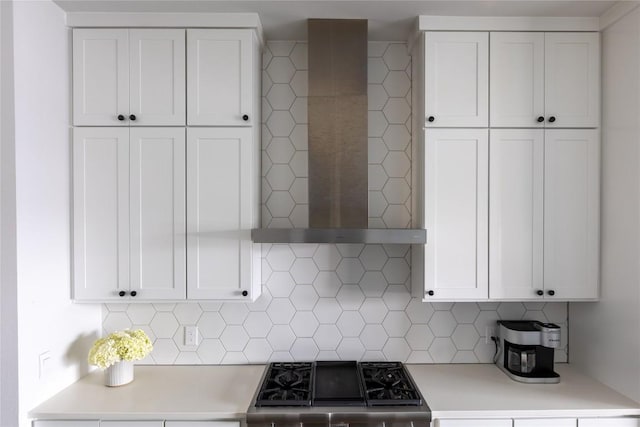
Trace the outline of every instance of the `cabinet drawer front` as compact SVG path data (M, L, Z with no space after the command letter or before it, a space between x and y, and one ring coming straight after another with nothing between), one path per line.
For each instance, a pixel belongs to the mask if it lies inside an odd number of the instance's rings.
M232 421L165 421L165 427L240 427L240 422Z
M33 422L33 427L99 427L100 422L97 420L37 420Z
M164 421L100 421L100 427L163 427Z
M570 418L563 419L562 417L557 419L536 419L514 420L514 427L577 427L577 420Z
M578 419L578 427L636 427L640 426L640 419L636 418L592 418L588 419Z
M511 419L494 419L480 420L467 419L463 420L434 420L434 427L512 427L513 423Z

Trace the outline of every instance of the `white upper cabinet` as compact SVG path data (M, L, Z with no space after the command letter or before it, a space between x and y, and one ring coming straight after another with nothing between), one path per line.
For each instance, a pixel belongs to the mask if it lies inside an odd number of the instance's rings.
M254 73L261 67L256 61L255 53L257 49L253 31L240 29L188 29L187 34L187 67L188 71L187 86L188 112L187 125L216 126L251 126L259 121L254 115L253 95L260 89L254 86Z
M73 29L73 114L75 126L177 126L185 124L185 30L174 29Z
M538 33L516 32L492 32L490 44L490 127L525 127L594 128L599 126L599 72L600 66L598 33Z
M488 72L489 32L426 32L425 40L425 127L488 127Z

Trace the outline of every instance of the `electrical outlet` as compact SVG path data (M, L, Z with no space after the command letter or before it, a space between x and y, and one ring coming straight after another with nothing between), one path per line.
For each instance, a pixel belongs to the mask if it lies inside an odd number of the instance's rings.
M485 344L490 344L491 342L491 337L495 336L495 328L491 326L486 326L485 331Z
M199 331L197 326L185 326L184 333L184 345L187 346L197 346L199 341Z

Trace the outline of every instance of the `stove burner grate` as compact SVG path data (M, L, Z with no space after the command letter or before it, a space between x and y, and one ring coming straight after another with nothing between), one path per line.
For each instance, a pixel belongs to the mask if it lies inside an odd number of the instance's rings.
M401 363L397 362L360 362L361 377L364 385L368 406L398 405L416 406L422 404L422 400L417 388Z
M260 390L256 399L256 406L311 406L313 379L313 363L307 362L300 362L298 363L272 363L269 368L266 374Z

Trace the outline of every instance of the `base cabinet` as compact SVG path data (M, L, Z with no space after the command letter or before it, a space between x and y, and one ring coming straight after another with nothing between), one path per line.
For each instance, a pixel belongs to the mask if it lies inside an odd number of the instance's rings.
M508 419L491 419L481 420L466 419L462 420L434 420L434 427L512 427L512 420Z
M240 421L185 421L155 420L151 421L147 420L133 420L131 421L123 420L36 420L31 424L35 427L240 427Z
M437 419L432 422L433 427L640 427L640 418L622 417L618 418L612 417L610 418L566 418L522 419Z

